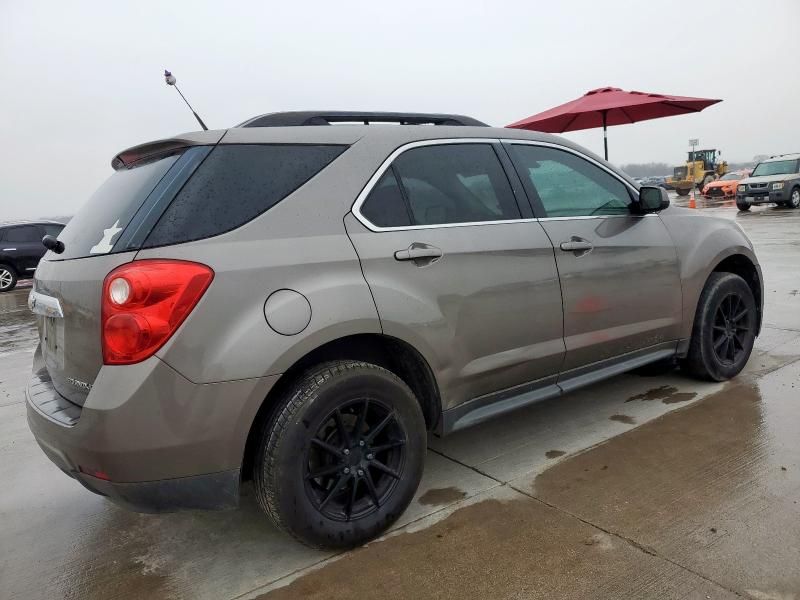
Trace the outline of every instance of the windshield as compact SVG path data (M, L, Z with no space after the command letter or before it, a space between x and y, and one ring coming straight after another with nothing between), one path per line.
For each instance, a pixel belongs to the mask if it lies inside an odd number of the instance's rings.
M775 161L759 163L751 174L751 177L766 176L773 175L788 174L796 172L797 168L797 160L783 160L781 161Z
M739 173L728 173L719 179L723 181L738 180L742 178L742 175Z

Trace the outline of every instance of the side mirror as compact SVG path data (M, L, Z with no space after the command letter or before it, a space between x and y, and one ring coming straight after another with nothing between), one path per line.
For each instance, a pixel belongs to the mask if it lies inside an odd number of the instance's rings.
M639 190L639 195L638 202L633 202L632 207L636 213L643 214L657 212L666 208L670 205L669 196L667 190L661 187L653 186L642 186Z

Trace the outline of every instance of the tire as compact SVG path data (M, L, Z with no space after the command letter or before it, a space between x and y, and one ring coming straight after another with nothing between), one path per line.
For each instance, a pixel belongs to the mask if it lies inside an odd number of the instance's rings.
M741 201L737 199L736 204L737 207L739 211L741 211L745 212L750 210L751 206L749 203L745 201Z
M698 189L704 189L707 185L716 180L715 176L708 174L710 175L706 175L701 184L698 184Z
M425 423L419 403L406 384L391 372L376 365L354 361L336 361L318 365L303 375L280 399L273 417L264 429L255 463L254 482L258 503L274 524L308 546L319 548L349 548L365 543L385 531L406 510L418 487L422 475L427 442Z
M0 293L11 291L16 287L18 279L15 269L9 265L4 264L0 264Z
M691 189L683 188L675 188L675 190L678 195L679 196L683 197L688 195Z
M708 279L701 295L695 317L690 347L683 365L695 376L704 380L721 381L730 379L738 374L746 364L752 351L757 325L757 308L752 291L744 280L740 276L730 273L714 272Z
M787 207L793 209L797 209L800 205L800 187L794 187L792 190L789 201L785 203Z

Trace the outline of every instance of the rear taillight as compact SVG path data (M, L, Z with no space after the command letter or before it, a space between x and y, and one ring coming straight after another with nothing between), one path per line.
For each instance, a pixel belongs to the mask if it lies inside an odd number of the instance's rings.
M215 273L208 266L188 261L154 259L136 261L123 265L110 273L104 280L102 302L102 346L104 363L113 365L128 364L139 362L153 355L172 335L195 306L211 283Z

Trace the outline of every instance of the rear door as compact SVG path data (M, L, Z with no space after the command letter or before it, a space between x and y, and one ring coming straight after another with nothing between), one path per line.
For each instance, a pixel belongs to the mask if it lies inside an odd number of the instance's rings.
M502 147L485 140L438 141L413 143L395 152L368 183L345 222L373 294L385 333L409 342L425 356L437 375L445 410L479 396L537 380L545 382L557 376L563 356L561 296L552 247L542 227L517 202L507 172L501 164Z
M44 236L44 230L35 224L26 224L7 228L3 233L2 246L3 253L12 257L21 276L30 276L35 269L38 262L46 251L41 241Z
M552 145L517 142L507 144L542 225L553 243L560 277L564 304L565 371L608 359L674 342L680 337L682 297L677 254L668 231L657 214L635 215L630 212L631 195L637 192L622 179L593 160L569 149Z

